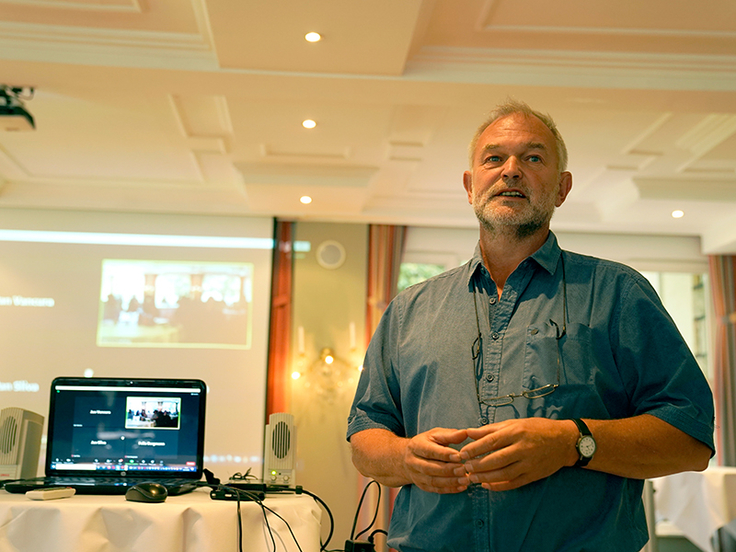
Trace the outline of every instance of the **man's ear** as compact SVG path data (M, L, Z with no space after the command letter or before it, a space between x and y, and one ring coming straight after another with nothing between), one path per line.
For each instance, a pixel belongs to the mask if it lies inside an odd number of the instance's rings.
M467 193L469 203L472 204L473 200L472 171L465 171L463 174L463 185Z
M560 174L559 181L559 186L557 199L555 203L556 207L560 207L564 202L570 191L572 187L572 174L568 171L564 171Z

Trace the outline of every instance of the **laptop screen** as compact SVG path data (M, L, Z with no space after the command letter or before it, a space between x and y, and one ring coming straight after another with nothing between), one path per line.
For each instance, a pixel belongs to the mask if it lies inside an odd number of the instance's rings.
M55 378L51 390L46 466L46 475L105 475L200 478L202 474L204 442L204 425L206 386L201 380L86 378Z

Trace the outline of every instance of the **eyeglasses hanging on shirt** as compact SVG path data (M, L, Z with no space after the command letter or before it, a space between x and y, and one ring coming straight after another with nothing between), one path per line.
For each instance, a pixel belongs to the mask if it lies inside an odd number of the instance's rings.
M478 360L481 356L483 340L479 319L475 286L473 290L473 296L478 335L471 347L476 390L479 403L488 406L496 407L512 404L515 398L525 398L531 400L540 398L550 395L559 387L561 370L564 368L561 350L561 338L566 335L567 313L567 295L564 258L564 254L561 254L560 259L562 275L563 307L562 328L552 319L548 321L555 328L557 349L556 383L550 383L543 386L516 394L509 394L488 399L481 400L478 384Z

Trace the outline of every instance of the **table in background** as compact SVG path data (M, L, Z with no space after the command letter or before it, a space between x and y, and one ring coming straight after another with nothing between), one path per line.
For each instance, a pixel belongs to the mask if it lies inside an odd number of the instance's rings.
M657 513L679 528L691 542L706 552L715 551L710 539L722 529L736 537L736 468L713 466L702 472L685 472L652 480L655 491L654 499Z
M126 501L123 496L104 496L78 495L65 499L42 501L31 500L23 495L0 491L0 552L88 552L237 552L237 502L209 499L209 489L199 489L189 494L170 497L163 503L140 503ZM320 548L320 531L321 509L309 496L277 495L264 500L264 504L284 518L291 528L303 552L318 552ZM265 524L261 508L253 502L241 502L244 552L273 552L273 545ZM269 512L268 521L279 551L298 551L297 547L285 523Z

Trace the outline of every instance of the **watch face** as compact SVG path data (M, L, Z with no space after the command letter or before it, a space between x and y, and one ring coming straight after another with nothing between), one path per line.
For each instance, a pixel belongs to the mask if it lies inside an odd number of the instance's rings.
M583 436L580 440L578 448L581 455L586 458L591 458L595 452L596 448L596 444L594 439L589 436Z

